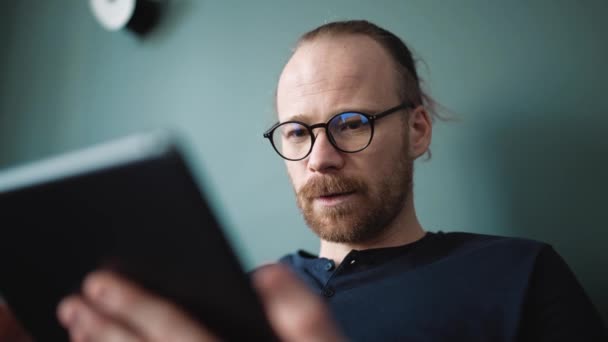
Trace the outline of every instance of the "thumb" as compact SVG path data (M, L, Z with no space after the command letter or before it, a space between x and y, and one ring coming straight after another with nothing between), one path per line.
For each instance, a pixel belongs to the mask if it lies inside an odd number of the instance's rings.
M19 323L15 318L6 305L0 302L0 341L13 342L28 342L32 340L27 333L23 329Z
M339 332L326 306L317 295L313 294L292 272L282 265L270 265L258 269L253 275L253 282L262 301L267 315L271 325L281 340L290 342L311 341L340 341L344 339Z

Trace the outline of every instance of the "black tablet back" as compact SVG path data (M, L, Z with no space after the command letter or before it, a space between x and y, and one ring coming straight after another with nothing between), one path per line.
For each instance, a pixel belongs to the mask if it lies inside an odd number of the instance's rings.
M0 292L17 317L38 341L67 341L67 335L57 322L55 312L60 299L72 292L78 292L84 275L98 268L110 268L134 280L144 287L172 300L225 340L271 340L275 339L246 276L223 235L218 224L173 140L166 134L153 133L129 138L0 173Z

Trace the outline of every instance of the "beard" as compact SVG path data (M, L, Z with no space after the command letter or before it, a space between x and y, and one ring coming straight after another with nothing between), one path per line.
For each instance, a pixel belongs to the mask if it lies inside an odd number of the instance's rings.
M400 155L397 164L389 175L369 178L369 183L360 178L334 174L329 174L312 178L296 193L297 204L300 209L307 224L321 239L331 242L357 244L371 241L382 235L404 207L412 188L413 172L413 162L405 155ZM343 194L352 193L346 201L330 206L315 207L314 202L317 197L333 194Z

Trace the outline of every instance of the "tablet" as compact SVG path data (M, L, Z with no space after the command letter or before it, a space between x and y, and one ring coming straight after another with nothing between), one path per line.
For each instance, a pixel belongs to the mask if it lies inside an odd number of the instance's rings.
M0 172L0 292L19 320L37 341L64 341L69 337L57 321L55 312L58 302L67 295L78 291L86 274L101 267L111 269L133 280L145 288L174 302L224 340L276 340L246 275L222 232L220 225L193 176L174 136L163 131L133 136L27 165Z

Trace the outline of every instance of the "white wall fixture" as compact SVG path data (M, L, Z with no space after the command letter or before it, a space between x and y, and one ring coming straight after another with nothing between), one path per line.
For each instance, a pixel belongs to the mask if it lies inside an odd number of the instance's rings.
M162 0L89 0L90 6L93 13L98 22L108 31L117 31L126 28L139 35L143 35L149 32L157 23L160 17L162 5L166 2Z

